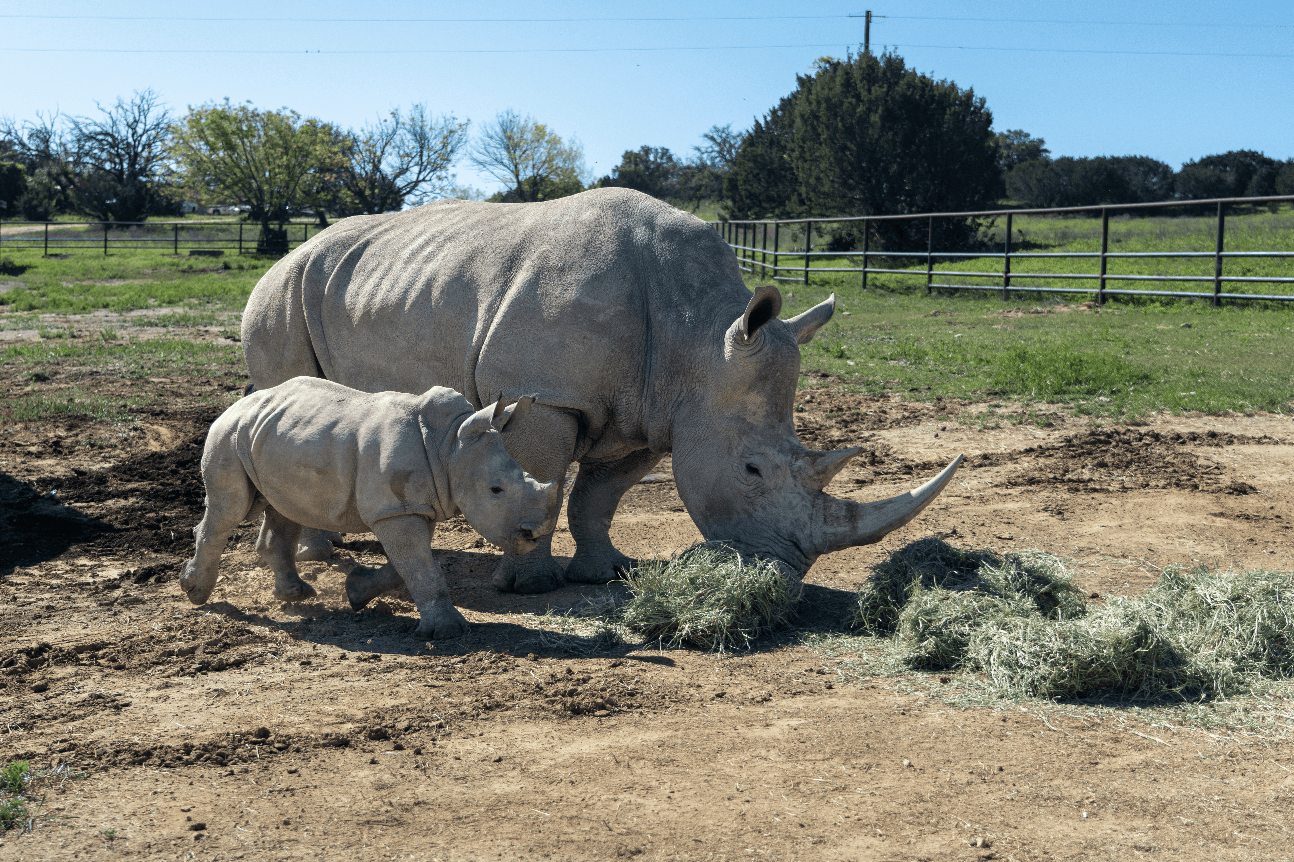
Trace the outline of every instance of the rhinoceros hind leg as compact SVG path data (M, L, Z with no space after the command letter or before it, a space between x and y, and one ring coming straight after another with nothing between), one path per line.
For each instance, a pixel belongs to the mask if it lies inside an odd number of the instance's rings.
M551 533L538 540L535 550L523 555L505 554L500 560L496 568L493 579L495 587L501 591L528 594L548 592L564 586L566 582L562 567L551 555Z
M620 552L612 545L609 533L610 523L623 495L654 468L664 456L647 450L639 450L618 461L606 463L582 463L568 503L568 518L572 535L576 542L576 552L565 572L567 581L586 583L606 583L624 574L633 567L635 561Z
M343 539L339 533L302 527L300 531L300 536L295 548L295 560L300 561L326 561L331 558L334 551L334 543L338 543Z
M302 527L283 516L271 507L266 509L256 547L261 560L275 575L275 584L273 594L276 599L287 602L298 602L317 596L316 591L310 584L301 579L296 569L294 553Z
M231 533L248 517L254 517L265 504L264 498L259 496L234 452L226 447L217 447L208 453L209 461L203 472L207 504L203 518L194 529L196 547L194 557L186 562L180 580L181 589L193 604L202 605L208 600L217 582L220 559Z

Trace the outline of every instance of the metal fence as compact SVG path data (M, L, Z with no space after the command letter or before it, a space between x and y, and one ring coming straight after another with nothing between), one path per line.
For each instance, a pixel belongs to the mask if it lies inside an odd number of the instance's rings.
M859 273L864 290L870 274L924 278L925 289L999 291L1006 301L1013 290L1039 293L1094 294L1099 305L1116 296L1145 296L1209 299L1215 307L1225 300L1294 301L1294 294L1263 294L1226 292L1223 286L1257 284L1294 285L1294 266L1283 276L1226 275L1223 262L1238 259L1294 259L1294 251L1225 251L1226 218L1229 207L1294 204L1294 196L1274 196L1077 207L820 218L716 221L712 223L736 253L740 267L747 272L759 271L774 280L809 283L810 274ZM1130 252L1110 251L1110 215L1172 209L1207 208L1215 212L1216 230L1214 249L1194 251ZM1099 214L1101 221L1100 252L1045 252L1012 250L1013 217L1024 215L1074 215ZM933 246L937 219L1005 219L1005 238L999 247L973 251L936 251ZM874 225L896 221L926 222L927 248L919 251L874 250L869 247ZM1109 262L1127 259L1183 259L1212 260L1211 275L1122 274L1109 271ZM814 250L814 226L861 222L862 249L845 251ZM1012 271L1013 260L1088 259L1098 263L1095 273ZM977 271L934 269L937 260L1001 259L1001 270ZM1151 290L1109 286L1125 282L1198 283L1211 285L1211 290ZM1089 282L1088 286L1029 286L1018 284L1020 279ZM861 266L810 266L813 259L859 260ZM920 268L873 265L895 260L920 261ZM971 283L943 281L946 277L983 280ZM787 247L782 246L783 227L790 227Z
M286 223L286 247L281 240L274 252L265 252L261 246L259 223L235 222L156 221L144 222L52 222L0 221L0 250L39 249L45 255L73 252L92 252L107 255L111 251L158 250L199 255L232 252L239 254L271 253L280 254L303 243L323 229L316 224Z

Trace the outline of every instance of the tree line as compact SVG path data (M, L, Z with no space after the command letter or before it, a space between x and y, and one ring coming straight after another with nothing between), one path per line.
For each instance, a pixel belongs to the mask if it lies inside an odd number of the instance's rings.
M1209 155L1174 169L1151 156L1052 157L1044 139L1021 130L993 131L993 114L973 89L918 73L895 53L819 58L810 74L797 75L795 89L744 130L714 125L687 156L650 144L626 151L612 172L596 180L588 173L581 145L531 117L505 110L471 136L468 122L415 103L357 129L347 129L285 109L274 111L223 100L174 113L147 89L87 117L50 114L22 123L0 116L0 217L45 220L59 213L79 213L111 223L179 213L183 201L240 203L261 226L263 245L269 250L284 243L283 225L292 214L309 211L325 224L328 217L387 212L441 197L484 197L457 185L452 169L462 158L505 187L487 200L512 203L547 200L595 187L626 186L693 210L704 201L718 202L726 218L845 216L984 210L1009 202L1030 208L1294 194L1294 159L1280 161L1249 149ZM878 247L906 247L926 241L922 224L886 222L871 226ZM940 248L973 243L978 224L948 219L936 226ZM860 239L857 225L839 225L827 236L832 248L854 247Z

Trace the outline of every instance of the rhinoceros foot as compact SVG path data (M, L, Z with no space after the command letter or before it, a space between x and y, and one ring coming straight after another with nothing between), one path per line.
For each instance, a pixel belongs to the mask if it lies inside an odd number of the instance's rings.
M196 568L195 561L191 559L185 563L180 580L180 585L182 590L193 605L202 605L208 600L216 582L215 577L203 578L201 573Z
M357 612L361 610L372 600L385 592L403 586L403 581L394 568L389 563L379 568L356 566L346 578L345 587L348 601L353 610Z
M459 637L467 633L469 626L462 614L449 601L435 603L433 607L421 613L421 620L415 634L421 639L439 639Z
M636 565L636 561L613 548L607 548L588 552L579 548L565 570L565 579L569 582L604 584L621 577Z
M273 592L274 597L280 601L292 603L307 600L316 596L318 592L309 584L298 577L294 580L285 578L276 580L275 588Z
M504 555L497 566L494 576L494 584L500 591L533 594L551 591L562 587L566 583L561 565L547 553L532 553L524 555Z

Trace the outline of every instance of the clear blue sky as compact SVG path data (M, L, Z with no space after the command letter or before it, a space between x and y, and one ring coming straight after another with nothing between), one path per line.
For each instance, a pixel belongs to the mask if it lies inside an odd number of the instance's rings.
M651 143L686 155L712 124L744 128L787 93L818 56L842 56L863 41L862 12L873 9L872 49L893 46L916 70L972 88L987 100L998 130L1020 128L1045 139L1054 156L1147 154L1172 164L1230 149L1256 149L1276 158L1294 157L1294 1L1213 2L956 2L948 0L781 2L746 0L551 3L339 2L335 0L197 3L4 0L0 5L0 114L26 120L40 110L80 114L149 86L177 109L227 97L265 108L287 107L345 126L359 126L391 108L419 101L479 124L507 107L532 115L564 136L579 137L594 175L608 174L624 150ZM463 163L459 180L491 192L498 187Z

